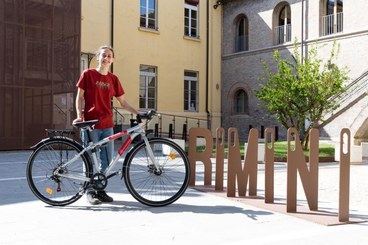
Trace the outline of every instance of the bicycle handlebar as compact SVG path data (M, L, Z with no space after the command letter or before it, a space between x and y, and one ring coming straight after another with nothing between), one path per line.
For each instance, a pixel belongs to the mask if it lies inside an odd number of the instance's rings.
M141 123L142 121L142 119L146 119L151 120L153 117L154 116L156 115L156 111L155 110L151 110L149 111L141 114L137 114L136 118L137 118L138 123Z

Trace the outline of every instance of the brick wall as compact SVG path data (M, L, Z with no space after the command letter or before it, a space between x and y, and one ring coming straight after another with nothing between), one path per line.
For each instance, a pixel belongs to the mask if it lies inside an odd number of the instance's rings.
M260 103L255 94L262 82L258 78L266 76L260 60L263 60L272 67L273 58L271 58L276 47L284 57L289 57L293 49L293 43L294 37L301 41L301 0L288 1L291 11L292 41L281 45L275 45L273 41L273 28L276 22L275 12L282 1L274 0L251 0L247 1L234 0L225 2L223 6L222 87L222 125L225 129L231 127L238 127L241 141L247 140L249 124L261 130L261 126L268 127L280 126L280 138L285 138L286 130L281 127L275 119ZM368 27L363 23L368 23L368 4L362 0L344 2L344 32L320 38L320 20L323 4L318 0L304 1L305 16L304 39L305 46L319 44L319 57L328 59L332 45L335 40L340 46L339 58L335 63L341 67L346 66L350 71L350 82L368 70ZM351 126L352 136L364 126L357 121L363 123L365 118L366 104L362 103L355 108L348 109L346 114L336 118L322 130L323 137L334 138L339 135L339 130L343 127ZM234 53L237 16L245 15L248 19L249 25L249 51ZM234 113L234 93L240 87L248 93L249 105L249 113L241 115ZM354 113L360 114L360 119L353 117ZM356 119L355 125L346 122Z

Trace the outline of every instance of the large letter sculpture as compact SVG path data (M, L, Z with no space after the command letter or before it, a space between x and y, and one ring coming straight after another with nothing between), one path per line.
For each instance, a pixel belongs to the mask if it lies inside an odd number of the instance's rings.
M237 128L229 128L228 133L228 169L227 192L227 197L235 197L236 187L236 181L237 179L238 193L239 196L245 196L249 177L249 196L257 196L257 171L258 163L257 159L258 151L258 130L254 128L250 130L248 140L248 145L244 164L244 168L241 160L239 144Z
M299 173L310 210L318 210L318 167L319 161L318 157L319 153L319 131L316 129L310 129L310 147L309 156L311 156L309 160L309 170L305 159L297 130L294 128L289 128L287 136L288 147L287 158L287 212L296 212L297 196L297 173L299 170ZM291 142L294 137L294 150L292 150Z
M343 128L340 134L340 159L339 194L339 211L338 218L340 222L349 222L349 202L350 176L350 143L351 137L349 129Z
M191 128L189 131L189 145L188 156L190 163L191 170L191 174L189 183L190 187L195 185L196 161L202 161L205 169L204 174L204 185L211 185L212 173L212 163L211 161L213 145L211 132L207 129L203 128ZM202 152L197 152L197 138L205 138L205 150Z
M217 128L216 133L216 167L215 190L218 191L223 191L224 165L224 156L225 136L225 132L224 128Z
M270 128L266 128L265 133L265 186L265 203L273 203L274 201L274 129Z

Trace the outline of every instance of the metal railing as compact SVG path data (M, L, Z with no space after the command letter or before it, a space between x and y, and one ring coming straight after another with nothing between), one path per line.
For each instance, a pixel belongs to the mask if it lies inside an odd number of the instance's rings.
M119 108L113 107L114 123L116 125L122 124L122 121L123 123L125 117L124 116L118 109Z
M321 17L321 35L324 36L325 36L337 33L343 32L343 12L339 12L341 13L327 15Z
M193 117L181 116L170 114L160 113L158 118L158 122L156 122L154 130L155 136L166 137L176 139L174 138L179 138L187 140L189 129L193 127L202 127L207 128L207 124L208 120L206 119L197 118Z
M346 90L342 93L332 97L331 98L330 100L335 101L338 106L338 107L324 115L324 121L321 125L325 125L338 115L347 110L354 104L366 95L368 90L368 71L367 71L363 73L363 74L346 86Z
M155 137L166 137L174 139L182 139L187 140L189 133L189 129L193 127L202 127L207 128L208 124L208 120L206 119L178 115L162 113L159 113L159 116L151 120L150 126L145 129L153 131ZM120 130L124 127L130 127L130 120L128 123L126 119L133 119L133 114L123 114L118 110L120 109L113 107L114 117L114 121L116 130ZM123 122L125 122L123 126Z
M291 40L291 24L287 24L287 25L278 26L274 28L274 40L275 44L281 44L286 42L290 42Z

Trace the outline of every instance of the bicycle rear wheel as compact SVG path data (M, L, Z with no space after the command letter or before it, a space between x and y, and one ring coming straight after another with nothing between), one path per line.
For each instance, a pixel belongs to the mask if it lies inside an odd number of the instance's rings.
M145 205L157 207L168 205L174 202L184 194L189 182L190 170L188 158L183 150L175 143L166 139L158 138L156 139L150 139L149 142L153 152L155 160L159 165L160 169L156 170L148 155L145 143L143 142L136 145L127 156L124 163L124 167L123 171L125 179L124 179L128 190L134 198Z
M63 164L72 159L83 150L82 146L70 139L59 137L45 139L39 143L29 158L26 169L26 173L28 184L31 190L37 198L46 203L55 206L62 206L70 204L78 200L82 195L89 182L82 179L86 177L90 178L92 173L92 169L88 158L87 153L76 158L76 160L67 166L61 167ZM77 179L60 176L68 174L81 177L81 180Z

